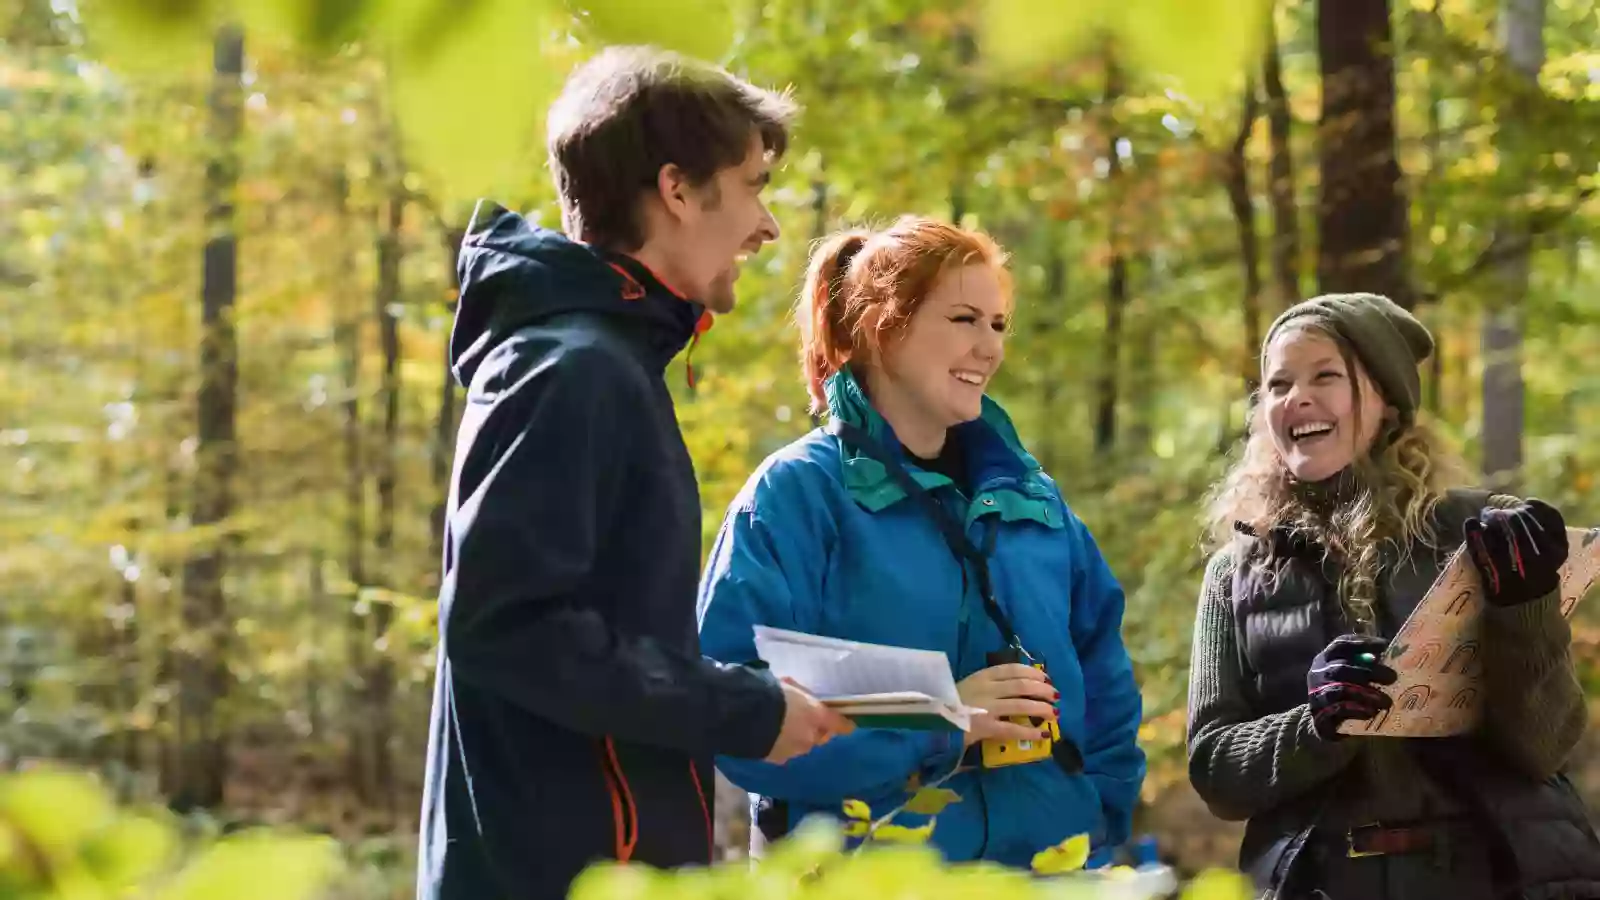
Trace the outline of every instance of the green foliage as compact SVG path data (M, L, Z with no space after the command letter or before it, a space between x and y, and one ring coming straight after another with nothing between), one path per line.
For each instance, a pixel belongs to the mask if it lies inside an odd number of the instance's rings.
M242 832L214 841L184 840L178 821L166 813L140 813L119 808L103 786L80 772L49 767L0 777L0 898L7 900L95 900L134 896L163 900L254 900L300 900L312 897L336 875L339 863L338 846L330 839L264 831Z
M1043 876L987 863L955 864L945 863L936 851L921 843L866 845L860 852L844 853L843 835L837 826L813 817L775 845L757 863L665 872L638 865L599 864L583 872L569 895L570 900L671 900L714 897L760 897L766 900L842 900L846 898L898 898L902 900L996 897L1024 900L1108 900L1113 897L1134 900L1164 896L1164 891L1142 886L1133 870L1074 871ZM1181 900L1246 900L1252 895L1242 877L1221 870L1205 872L1181 892Z
M413 35L402 47L416 46L411 52L390 51L394 113L415 166L424 171L438 172L451 199L494 193L521 180L542 161L544 110L556 93L565 70L553 57L557 48L543 46L541 36L564 28L559 7L523 0L476 0L457 6L443 35Z
M286 51L326 62L356 47L382 61L391 73L392 119L403 135L413 166L436 175L447 203L511 189L542 161L544 111L585 44L647 42L712 59L726 51L731 31L730 11L718 0L678 0L644 3L633 0L590 0L577 9L557 0L161 0L88 0L82 19L93 49L114 66L127 72L199 74L210 61L210 36L225 22L245 27L247 52L268 56Z
M958 802L963 798L955 792L945 788L935 787L926 787L917 791L904 807L905 811L919 815L938 815L949 803Z
M911 797L883 816L875 819L869 805L857 799L846 800L840 809L845 819L841 832L846 836L863 838L855 853L884 844L924 845L930 843L936 829L939 814L950 804L962 802L961 794L939 786L957 773L959 767L954 767L943 776L927 786L908 785ZM1039 851L1032 858L1030 868L1036 875L1057 876L1079 871L1086 865L1092 850L1091 839L1087 833L1068 836L1058 844ZM903 813L929 817L922 824L914 826L893 824L893 820Z
M1002 69L1028 71L1057 65L1064 55L1081 52L1104 40L1112 44L1121 63L1139 75L1171 77L1177 90L1206 104L1219 101L1232 91L1259 56L1271 3L1266 0L1240 0L1224 8L1182 0L1090 0L1063 5L1045 0L991 0L984 7L984 48Z
M416 166L435 175L452 200L503 191L540 163L543 113L563 77L587 48L609 43L651 43L716 61L743 42L732 5L723 0L590 0L574 6L554 0L174 0L88 0L84 21L94 46L109 60L132 71L197 71L208 58L209 36L223 22L243 24L251 40L327 58L352 46L363 47L390 67L395 119ZM1004 84L1059 80L1064 62L1092 50L1097 40L1111 40L1123 68L1145 76L1174 79L1177 90L1202 102L1217 101L1232 89L1259 51L1267 0L1230 5L1223 15L1214 3L1173 0L1100 0L1063 6L1043 0L979 0L975 3L946 5L939 17L917 23L948 55L976 37L988 72ZM912 13L916 4L888 4L888 15ZM770 7L754 27L771 20Z
M699 388L688 389L681 358L668 373L701 487L707 547L731 500L765 456L810 429L790 313L812 238L834 228L919 211L991 229L1012 253L1018 296L1005 363L991 389L1089 528L1128 595L1123 630L1146 701L1142 741L1153 762L1139 821L1175 845L1183 832L1205 834L1204 862L1231 862L1226 826L1210 818L1162 819L1163 807L1187 795L1183 742L1190 628L1202 564L1199 512L1243 421L1245 373L1252 365L1237 228L1217 165L1241 126L1235 94L1207 101L1197 84L1228 85L1248 13L1194 20L1216 3L1042 4L953 0L767 0L715 10L708 0L592 4L584 16L549 1L271 0L267 3L83 1L10 0L0 19L0 209L0 284L0 755L5 763L61 756L95 764L120 793L157 796L179 731L173 649L184 646L182 571L196 550L227 533L228 695L212 724L233 738L227 812L333 830L361 856L349 897L406 897L436 644L437 520L461 398L443 363L452 309L451 249L472 195L481 189L551 225L552 186L539 167L542 106L560 73L605 40L658 37L769 85L791 85L806 111L769 195L784 236L744 266L739 303L692 351ZM1482 307L1503 292L1479 264L1501 220L1543 222L1524 296L1525 491L1551 499L1575 522L1600 523L1600 322L1595 177L1600 154L1594 3L1550 3L1542 98L1506 78L1489 3L1444 2L1397 9L1400 156L1411 201L1411 271L1437 297L1418 310L1439 339L1439 368L1424 375L1433 411L1471 458L1485 429L1517 427L1482 415ZM248 27L238 192L240 365L235 513L217 530L191 527L199 309L212 25L231 9ZM1318 77L1313 2L1276 6L1299 222L1299 290L1314 290ZM1265 282L1275 227L1266 196L1272 144L1260 119L1244 145ZM386 430L379 307L399 315L397 426ZM377 254L393 199L401 198L399 295L378 298ZM1573 633L1586 684L1600 684L1600 609L1577 613ZM379 792L370 735L379 716L390 726L391 787ZM994 30L1020 22L1017 67L1000 66ZM1096 34L1117 53L1126 82L1114 103L1104 95L1108 58ZM1107 295L1114 253L1127 266L1127 303L1113 310ZM151 856L112 845L105 866L129 872ZM1186 46L1140 64L1140 46L1176 35ZM392 511L379 510L378 470L394 464ZM370 686L392 673L395 693L379 705ZM1266 317L1284 297L1259 296Z

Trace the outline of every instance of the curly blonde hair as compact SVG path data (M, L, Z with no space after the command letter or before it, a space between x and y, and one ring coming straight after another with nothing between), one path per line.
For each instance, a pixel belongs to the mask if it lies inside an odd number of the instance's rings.
M1395 433L1392 426L1382 429L1368 452L1360 455L1343 476L1336 496L1328 498L1293 478L1274 445L1264 403L1256 402L1239 458L1210 494L1206 518L1212 546L1225 546L1234 538L1238 522L1260 537L1279 527L1305 535L1343 561L1343 573L1338 587L1340 599L1357 632L1373 633L1376 627L1374 608L1385 543L1396 549L1395 566L1404 565L1414 545L1436 547L1438 538L1432 523L1433 511L1448 490L1465 482L1466 467L1437 431L1423 420ZM1313 323L1296 328L1332 339L1351 373L1352 409L1360 429L1361 381L1354 373L1364 371L1349 344L1336 334Z

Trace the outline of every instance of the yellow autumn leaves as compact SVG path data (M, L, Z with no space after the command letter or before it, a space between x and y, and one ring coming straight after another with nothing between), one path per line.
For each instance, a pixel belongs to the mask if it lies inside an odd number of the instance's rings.
M1069 837L1059 844L1041 851L1034 856L1031 862L1032 870L1043 875L1059 875L1081 870L1087 862L1091 851L1091 843L1088 834L1080 834Z
M931 837L936 819L932 819L920 826L912 827L893 824L887 820L902 810L925 815L935 816L953 799L960 799L954 792L938 788L924 788L916 793L912 800L883 820L873 821L870 806L859 800L847 800L843 805L842 810L847 820L844 830L845 835L890 843L910 844L923 843Z
M858 799L846 800L841 810L846 820L843 832L847 837L864 837L871 840L897 844L925 843L931 837L939 814L949 804L960 801L960 795L946 788L931 786L918 789L909 801L878 821L874 821L870 807ZM1091 851L1089 835L1079 834L1068 838L1060 844L1041 851L1032 859L1032 870L1039 875L1059 875L1080 870L1085 866ZM903 811L932 817L922 825L913 827L892 824L889 820Z

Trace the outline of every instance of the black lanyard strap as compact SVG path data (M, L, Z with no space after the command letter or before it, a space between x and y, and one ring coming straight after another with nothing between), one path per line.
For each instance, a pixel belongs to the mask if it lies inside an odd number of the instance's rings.
M896 457L864 429L832 416L824 428L831 434L852 445L881 464L906 494L925 509L941 532L950 550L961 567L965 583L966 565L970 564L975 574L984 608L999 630L1006 645L1021 650L1022 646L1007 616L995 599L988 561L995 542L996 530L992 528L988 531L984 549L980 551L972 542L964 529L945 506L936 499L913 478Z

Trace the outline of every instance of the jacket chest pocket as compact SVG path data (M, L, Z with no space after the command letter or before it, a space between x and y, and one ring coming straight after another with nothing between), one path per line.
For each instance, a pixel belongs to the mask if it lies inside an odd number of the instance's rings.
M962 569L934 531L924 535L903 525L897 528L869 529L843 528L826 569L824 597L814 626L818 633L851 640L949 652L955 645L963 584Z

